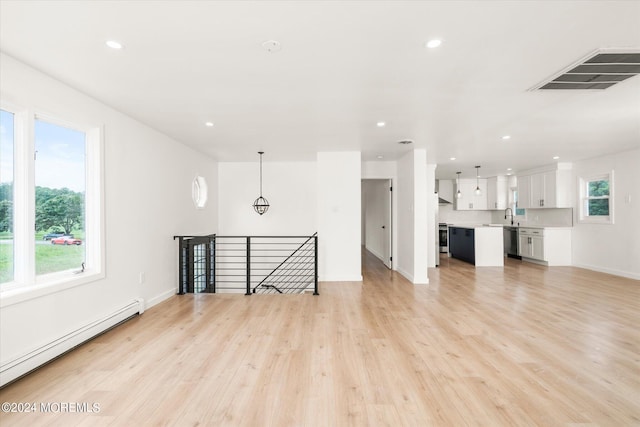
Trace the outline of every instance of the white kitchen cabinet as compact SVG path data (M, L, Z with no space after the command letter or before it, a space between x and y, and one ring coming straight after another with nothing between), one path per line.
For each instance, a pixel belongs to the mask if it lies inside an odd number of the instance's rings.
M550 266L564 266L571 265L572 261L571 248L571 228L553 227L539 228L519 227L519 255L526 261L530 261L539 263Z
M455 187L455 194L459 188L462 195L461 199L455 198L454 210L487 210L487 179L479 179L476 185L476 179L468 179L459 179L459 183ZM477 185L481 190L481 195L476 195L475 192Z
M553 208L560 207L557 198L558 175L559 171L550 171L531 175L530 184L530 207L535 208Z
M527 209L531 207L531 195L530 197L531 189L531 176L527 175L517 176L517 183L518 197L517 208L523 209Z
M542 207L543 201L545 197L545 173L539 173L530 176L530 208Z
M571 167L563 166L553 170L541 171L529 174L524 173L518 176L518 193L519 195L518 208L568 208L572 207L571 198Z
M507 208L508 200L507 202L508 197L507 178L504 176L498 176L494 177L487 178L487 208L490 210L503 210Z
M541 261L545 261L544 252L544 229L524 228L519 228L519 244L520 256Z

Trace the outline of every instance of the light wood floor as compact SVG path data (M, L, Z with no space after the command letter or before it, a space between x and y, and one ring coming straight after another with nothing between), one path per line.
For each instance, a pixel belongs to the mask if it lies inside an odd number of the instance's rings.
M0 402L99 402L99 414L0 414L0 425L123 426L175 425L180 426L541 426L640 426L640 282L569 267L548 268L509 259L504 268L478 268L444 257L442 266L429 272L430 286L413 286L399 275L385 269L372 255L364 254L365 278L363 283L321 283L320 295L194 295L176 296L0 391Z

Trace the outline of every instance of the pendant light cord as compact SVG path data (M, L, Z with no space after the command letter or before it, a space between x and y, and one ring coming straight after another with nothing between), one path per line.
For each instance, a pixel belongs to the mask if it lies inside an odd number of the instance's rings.
M259 152L260 156L260 197L262 197L262 157L264 153L265 152Z

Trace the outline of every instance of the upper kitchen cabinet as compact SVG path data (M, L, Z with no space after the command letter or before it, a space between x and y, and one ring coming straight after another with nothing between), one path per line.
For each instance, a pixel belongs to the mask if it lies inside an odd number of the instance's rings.
M530 208L531 202L531 176L527 175L519 175L517 178L517 187L518 197L517 208L526 209Z
M487 208L490 210L505 210L508 206L508 195L507 178L504 176L499 176L495 177L491 177L487 179Z
M472 179L460 179L458 185L456 185L455 192L459 189L462 195L462 198L455 198L455 204L454 206L455 210L487 210L487 179L479 179L476 185L476 178ZM481 195L476 195L475 192L477 184L481 191Z
M527 208L531 209L540 208L568 208L572 207L571 198L571 163L560 163L547 168L524 172L518 175L517 184L519 199L518 204L518 208Z

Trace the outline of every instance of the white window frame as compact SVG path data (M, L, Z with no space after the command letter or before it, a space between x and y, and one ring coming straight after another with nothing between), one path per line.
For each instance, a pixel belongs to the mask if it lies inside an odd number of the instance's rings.
M104 160L103 126L89 125L60 119L57 115L26 108L22 108L2 102L0 108L14 114L14 281L0 284L0 307L3 307L73 287L90 283L105 277L104 200ZM86 148L85 161L86 176L85 199L85 269L82 273L80 267L64 271L35 276L35 189L34 132L36 119L83 132L86 136L85 144Z
M517 186L509 187L509 206L512 210L514 222L522 221L526 221L526 209L517 207L517 201L516 199L520 197L517 190ZM524 211L523 215L518 215L517 212L518 208Z
M614 224L614 172L613 170L606 173L594 174L578 178L578 222L586 224ZM609 203L609 216L588 216L588 200L608 199ZM600 181L602 180L608 180L609 184L609 196L595 197L588 197L588 183L594 181Z

